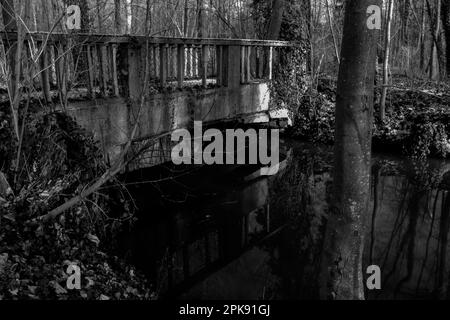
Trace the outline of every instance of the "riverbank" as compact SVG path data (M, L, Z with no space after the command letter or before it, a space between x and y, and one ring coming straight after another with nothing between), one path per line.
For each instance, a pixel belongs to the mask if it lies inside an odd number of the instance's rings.
M445 82L439 84L418 80L412 80L396 77L393 86L389 88L386 106L386 117L382 123L379 117L379 105L380 89L376 88L374 112L373 151L391 152L395 154L412 155L423 157L429 157L448 158L450 154L450 97L450 84ZM318 81L317 91L303 95L298 104L290 110L293 115L293 126L286 130L286 136L310 142L318 142L332 145L334 137L334 108L336 100L336 82L330 79L322 79Z

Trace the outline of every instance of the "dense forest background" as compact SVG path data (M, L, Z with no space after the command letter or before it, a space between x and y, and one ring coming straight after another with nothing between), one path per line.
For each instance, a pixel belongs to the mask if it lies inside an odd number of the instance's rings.
M31 31L43 31L66 32L63 17L67 5L75 4L80 6L82 19L80 32L95 33L143 35L147 25L150 36L216 38L247 38L293 40L308 40L311 55L310 72L337 72L342 35L344 11L344 1L340 0L206 0L59 0L14 0L18 12L23 22L21 26ZM427 77L437 80L446 76L449 56L446 44L450 38L450 5L445 1L415 0L383 0L383 32L378 44L378 56L380 65L385 59L386 51L390 72L404 74L411 77ZM5 9L12 0L3 0Z

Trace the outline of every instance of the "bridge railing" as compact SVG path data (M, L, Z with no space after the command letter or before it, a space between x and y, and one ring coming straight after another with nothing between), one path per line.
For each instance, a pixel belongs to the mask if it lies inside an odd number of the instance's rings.
M85 93L92 97L115 97L122 96L136 98L142 95L142 87L145 72L148 71L150 87L157 92L169 89L182 89L188 87L211 88L235 86L270 80L272 76L272 66L276 48L296 46L292 42L236 39L159 38L159 37L72 34L26 33L24 39L24 48L21 61L21 78L28 79L50 100L55 90L65 97L71 93L76 95ZM16 33L2 32L3 44L7 50L14 47L17 37Z

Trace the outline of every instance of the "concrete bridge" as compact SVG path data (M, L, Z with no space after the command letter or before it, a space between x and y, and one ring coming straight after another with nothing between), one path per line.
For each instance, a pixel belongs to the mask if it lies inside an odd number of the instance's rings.
M75 118L80 125L92 132L102 145L105 155L112 161L118 156L129 139L136 123L138 129L133 138L132 150L129 155L129 170L160 164L170 160L170 132L178 128L191 128L194 121L203 121L205 125L237 121L245 123L268 123L271 118L269 107L270 94L268 85L272 78L272 67L279 48L295 46L289 42L239 39L162 38L135 36L27 33L24 39L26 59L21 59L23 76L27 80L27 74L34 74L28 81L39 82L37 86L41 96L50 104L58 105ZM14 48L18 34L3 32L3 40L6 48ZM144 87L146 72L148 76L148 85Z

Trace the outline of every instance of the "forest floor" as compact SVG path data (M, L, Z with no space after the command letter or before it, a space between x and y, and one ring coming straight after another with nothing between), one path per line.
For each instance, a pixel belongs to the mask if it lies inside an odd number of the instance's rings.
M429 156L447 158L450 154L450 82L442 82L438 83L420 80L410 80L406 78L397 78L389 89L388 98L386 106L386 117L383 123L378 117L379 103L375 105L376 118L374 134L374 147L385 151L394 152L399 149L409 154L421 151L423 156ZM377 96L381 94L378 89Z
M106 170L102 154L93 138L83 130L70 118L61 113L42 112L38 104L32 102L30 106L21 154L20 170L14 170L17 151L17 140L12 134L11 122L5 105L0 108L0 209L0 299L78 299L95 300L124 299L155 299L152 288L144 276L116 253L118 232L134 223L132 202L125 190L119 187L107 188L98 192L50 222L37 222L33 220L78 194L87 185L99 177ZM67 283L73 273L67 269L71 264L80 267L81 288L71 290Z

